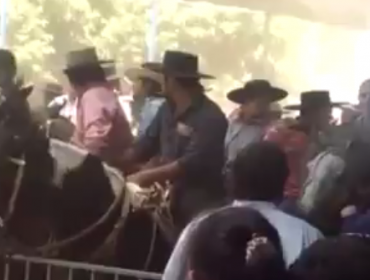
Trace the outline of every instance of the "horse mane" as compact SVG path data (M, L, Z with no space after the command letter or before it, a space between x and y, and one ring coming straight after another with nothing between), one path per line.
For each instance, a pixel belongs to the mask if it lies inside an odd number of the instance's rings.
M111 186L111 182L105 171L103 163L98 157L88 154L82 162L82 163L72 169L66 171L62 179L61 188L57 201L54 206L56 215L56 220L64 220L62 227L59 232L63 235L63 238L71 236L82 230L88 226L96 222L97 217L102 217L107 209L115 199L115 195ZM65 217L72 217L66 222Z

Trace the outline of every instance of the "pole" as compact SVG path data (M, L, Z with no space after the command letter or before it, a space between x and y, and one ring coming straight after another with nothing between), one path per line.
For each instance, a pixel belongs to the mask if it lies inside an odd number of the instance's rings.
M149 16L149 27L146 36L147 57L147 61L155 61L157 57L157 42L158 24L159 4L159 0L151 0L151 4L148 12Z
M7 16L7 11L8 1L10 0L0 0L0 22L0 47L5 47L6 43Z

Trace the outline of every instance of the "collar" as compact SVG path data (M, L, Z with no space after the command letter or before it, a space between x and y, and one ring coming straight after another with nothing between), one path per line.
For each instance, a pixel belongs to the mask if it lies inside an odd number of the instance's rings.
M266 201L259 201L241 200L234 200L232 204L234 206L238 207L247 206L267 208L275 208L277 207L274 203Z
M195 95L193 96L189 107L184 111L180 114L176 116L176 119L179 120L186 118L187 115L197 110L202 107L206 99L206 97L204 94L200 94L199 92L199 95ZM175 111L175 104L169 99L168 98L168 103L171 109L172 113L176 112Z

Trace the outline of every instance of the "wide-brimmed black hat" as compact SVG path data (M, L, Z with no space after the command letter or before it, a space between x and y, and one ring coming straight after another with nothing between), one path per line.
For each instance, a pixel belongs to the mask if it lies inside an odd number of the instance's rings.
M332 107L340 107L347 104L346 102L332 102L330 96L330 92L326 90L313 90L311 91L303 92L300 97L301 103L299 104L285 106L285 109L290 110L300 110L320 108L329 106Z
M288 94L288 92L280 88L271 86L271 84L266 80L258 79L252 80L247 82L243 87L239 88L233 90L227 94L227 98L231 101L240 104L244 104L246 101L261 97L262 98L268 98L271 102L275 102L285 98Z
M200 72L199 69L199 62L198 56L193 54L179 51L166 51L163 60L162 64L157 64L150 70L169 76L181 78L195 78L210 79L214 79L214 77Z
M66 56L66 66L64 70L64 72L68 72L72 70L73 70L90 66L94 66L106 64L110 64L114 62L113 60L103 60L99 59L95 48L92 47L68 52Z

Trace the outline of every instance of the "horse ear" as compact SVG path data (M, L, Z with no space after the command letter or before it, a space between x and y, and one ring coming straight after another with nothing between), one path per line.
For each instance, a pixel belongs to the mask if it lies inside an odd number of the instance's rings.
M32 92L34 87L33 85L27 85L29 86L23 87L20 89L21 95L23 95L26 100Z

